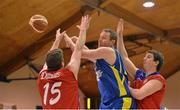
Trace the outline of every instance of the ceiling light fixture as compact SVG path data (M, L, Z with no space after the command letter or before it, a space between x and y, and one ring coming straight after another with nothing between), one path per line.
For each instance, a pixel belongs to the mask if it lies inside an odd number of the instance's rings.
M154 0L144 0L143 6L147 8L153 7L155 4L153 1Z

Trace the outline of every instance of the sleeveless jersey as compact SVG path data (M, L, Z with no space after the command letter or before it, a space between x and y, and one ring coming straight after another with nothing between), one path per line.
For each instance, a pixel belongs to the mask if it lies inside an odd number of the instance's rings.
M135 89L139 89L140 88L148 82L148 81L156 79L154 80L156 80L160 81L163 85L163 87L158 91L149 96L148 96L141 100L137 100L137 105L138 109L160 109L161 104L163 97L165 93L166 83L164 77L163 79L163 75L162 77L159 72L154 72L156 73L150 74L150 75L146 77L144 72L140 70L137 70L136 72L135 79L133 85Z
M116 59L114 65L111 65L107 63L104 59L98 59L96 62L95 69L98 83L98 87L101 95L101 101L100 108L106 109L110 109L119 108L119 109L128 108L126 109L136 108L136 105L134 99L131 97L129 88L128 87L128 79L126 71L121 58L120 54L114 49L115 55L116 55Z
M59 109L63 108L64 109L68 108L68 109L72 108L74 109L78 109L79 105L78 92L78 83L74 76L74 74L69 70L65 68L64 68L57 71L48 72L47 70L42 70L39 75L38 80L38 85L41 98L42 103L42 107L45 109Z

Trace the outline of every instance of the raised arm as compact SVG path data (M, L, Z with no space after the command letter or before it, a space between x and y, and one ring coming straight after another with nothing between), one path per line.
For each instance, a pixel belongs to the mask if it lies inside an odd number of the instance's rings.
M74 36L70 38L65 32L64 36L65 34L64 40L65 38L66 45L71 48L72 51L74 51L75 43L77 42L78 38L79 37ZM85 45L84 44L83 49L88 50L90 49Z
M71 38L65 33L64 39L66 43L66 45L69 49L69 46L71 50L74 51L75 45L76 42L73 42Z
M77 80L78 71L79 73L80 61L81 57L82 49L85 43L86 37L86 30L88 29L90 20L88 15L83 17L82 16L81 24L80 26L76 26L80 29L79 36L79 38L76 43L74 47L74 50L71 57L69 64L68 63L67 68L69 68L74 74Z
M123 36L124 23L123 19L120 19L117 27L117 49L120 54L121 54L123 61L124 64L129 75L134 79L135 74L138 68L135 66L129 58L126 50L124 45Z
M61 33L60 34L60 30L59 28L56 32L56 37L54 42L51 48L50 47L50 51L56 49L58 49L60 43L63 37L64 37L65 31Z
M108 63L113 64L115 59L115 54L113 49L106 47L102 47L95 49L90 49L84 45L83 48L82 52L82 56L81 58L89 60L93 62L94 62L98 59L105 59ZM75 45L74 43L79 39L77 37L73 37L71 38L66 34L65 33L65 38L66 44L70 47L73 52ZM113 57L108 57L111 56Z
M60 30L59 28L56 32L56 36L55 41L54 41L52 46L49 51L56 49L58 49L60 43L65 33L65 31L61 33L60 34ZM47 69L47 67L46 62L43 67L43 69Z
M104 59L106 61L110 64L114 64L116 56L115 57L115 53L113 49L108 47L102 47L95 49L89 49L85 46L83 46L82 53L82 57L80 57L91 61L94 62L98 59ZM76 41L77 39L77 41L81 38L78 38L74 37L73 39L69 38L69 37L66 33L65 35L65 40L68 46L69 46L73 51L75 47L74 42L78 43ZM73 40L75 41L72 41ZM112 57L109 57L110 56Z
M75 43L77 42L78 38L79 37L74 36L70 38L66 33L64 38L65 38L66 45L71 48L72 51L74 51ZM86 56L82 54L81 58L89 60L93 62L95 62L95 60L91 58L87 57ZM85 44L83 47L83 50L89 50L89 49Z

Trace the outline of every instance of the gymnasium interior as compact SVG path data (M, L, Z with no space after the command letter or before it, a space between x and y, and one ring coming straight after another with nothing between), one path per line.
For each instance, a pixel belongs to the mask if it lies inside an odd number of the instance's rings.
M50 48L55 38L56 31L59 27L63 32L65 29L69 36L78 36L79 31L76 25L80 24L81 18L82 16L87 14L92 17L87 34L86 42L86 46L92 49L97 48L97 45L100 32L105 28L109 28L115 31L120 18L124 18L124 31L123 33L125 46L129 56L132 61L138 68L142 68L143 58L148 50L154 49L160 51L164 56L165 62L160 72L166 80L167 86L165 96L163 99L162 106L168 109L176 109L180 108L180 80L179 82L180 74L180 0L149 0L154 2L154 7L144 7L143 5L146 0L0 0L0 109L41 109L42 107L37 85L37 80L38 74L45 62L46 54ZM78 80L80 103L80 109L98 109L100 101L100 96L97 84L93 63L87 60L82 59L78 76ZM42 33L38 33L33 30L29 24L30 17L37 14L42 15L46 17L48 22L48 28ZM71 49L67 48L64 41L59 46L64 52L65 65L69 62L72 53ZM131 82L133 80L129 78Z

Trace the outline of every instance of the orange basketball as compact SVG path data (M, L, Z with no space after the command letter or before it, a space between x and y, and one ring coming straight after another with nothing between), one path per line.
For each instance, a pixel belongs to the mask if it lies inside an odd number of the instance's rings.
M46 17L45 17L41 15L33 15L30 19L29 23L30 25L36 32L41 33L45 31L48 25L48 21L47 21Z

